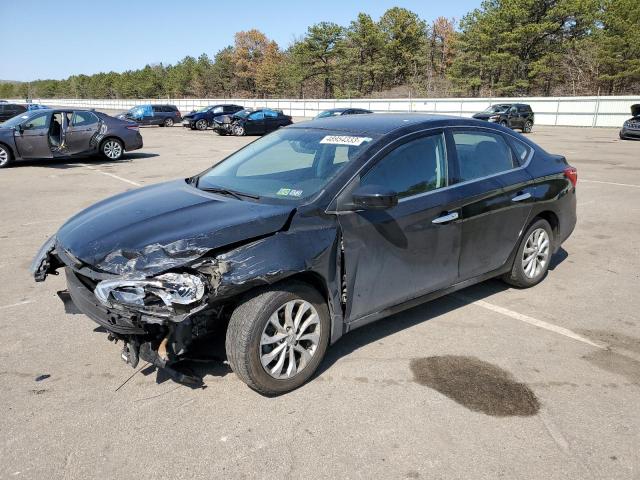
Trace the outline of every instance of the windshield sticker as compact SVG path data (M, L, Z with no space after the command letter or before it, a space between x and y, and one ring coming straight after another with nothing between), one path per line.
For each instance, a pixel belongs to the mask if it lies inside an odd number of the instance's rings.
M348 136L336 135L328 135L323 138L320 142L320 144L348 145L349 146L360 146L362 143L371 141L371 138L367 137Z
M301 197L303 192L302 190L297 190L286 188L281 188L276 194L280 196L282 196Z

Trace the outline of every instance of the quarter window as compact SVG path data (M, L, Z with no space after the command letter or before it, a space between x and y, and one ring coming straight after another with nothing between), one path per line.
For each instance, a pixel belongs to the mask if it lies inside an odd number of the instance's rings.
M377 185L387 187L393 190L402 198L426 192L446 186L447 182L447 167L445 143L443 134L437 134L423 137L410 141L396 148L388 154L361 178L361 185Z
M505 140L502 136L490 133L471 131L469 132L454 132L453 136L456 147L459 169L459 181L467 181L485 177L512 169L518 165L514 160L512 152Z

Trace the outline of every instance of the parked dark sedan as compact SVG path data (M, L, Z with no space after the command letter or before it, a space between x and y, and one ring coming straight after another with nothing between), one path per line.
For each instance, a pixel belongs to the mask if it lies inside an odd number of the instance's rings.
M255 141L199 175L130 191L99 203L71 218L45 243L33 261L32 272L37 282L58 269L65 269L69 293L60 294L110 333L110 339L124 341L123 358L134 366L142 359L164 369L180 381L198 381L172 368L178 360L187 357L196 338L225 327L228 364L249 387L268 395L294 390L312 376L329 346L349 331L399 311L496 276L519 288L534 286L546 276L552 255L570 235L576 222L576 172L561 155L551 155L526 138L503 127L469 119L442 116L382 114L328 118L294 125Z
M142 148L143 141L137 124L117 119L97 111L70 109L50 109L48 110L31 110L0 124L0 168L7 167L17 160L26 159L39 159L69 157L89 155L99 152L111 160L119 160L124 152Z
M534 124L535 116L530 106L526 104L498 104L490 107L484 111L473 115L474 119L484 120L502 125L502 126L514 129L519 129L524 133L531 133Z
M279 110L265 109L252 110L246 109L231 115L224 115L213 118L212 127L217 134L222 135L232 134L237 136L250 135L263 135L284 126L292 124L292 118Z
M15 116L27 111L27 107L23 105L10 103L0 103L0 122L3 122Z
M142 125L156 125L162 127L172 127L173 125L182 121L181 113L175 105L162 104L164 105L140 105L132 108L126 112L119 114L116 118L124 120L130 120Z
M214 117L222 115L231 115L244 109L242 106L230 104L223 105L212 105L192 112L184 116L182 124L185 127L191 128L193 130L205 130L212 124Z
M374 112L366 109L358 108L336 108L332 109L325 110L319 113L314 119L325 118L335 116L347 115L362 114L370 114Z
M640 139L640 104L635 104L631 106L631 110L632 118L631 118L624 122L623 126L619 133L620 139Z

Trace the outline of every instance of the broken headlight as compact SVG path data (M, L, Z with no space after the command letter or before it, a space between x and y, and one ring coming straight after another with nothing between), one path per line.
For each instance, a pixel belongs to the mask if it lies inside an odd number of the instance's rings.
M167 307L172 309L175 304L187 306L201 300L205 292L205 285L202 279L195 275L184 273L167 273L153 278L142 280L105 280L97 284L94 291L96 298L103 304L107 306L120 305L143 308L148 307Z

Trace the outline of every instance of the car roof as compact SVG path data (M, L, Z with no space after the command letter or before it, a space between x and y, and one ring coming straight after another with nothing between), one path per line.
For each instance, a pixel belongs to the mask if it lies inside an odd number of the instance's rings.
M384 135L401 128L410 127L426 126L439 124L466 125L486 125L486 122L460 117L444 115L412 113L375 113L371 115L348 115L315 119L311 122L303 122L292 125L286 128L318 128L332 130L340 130L363 133L380 134Z

